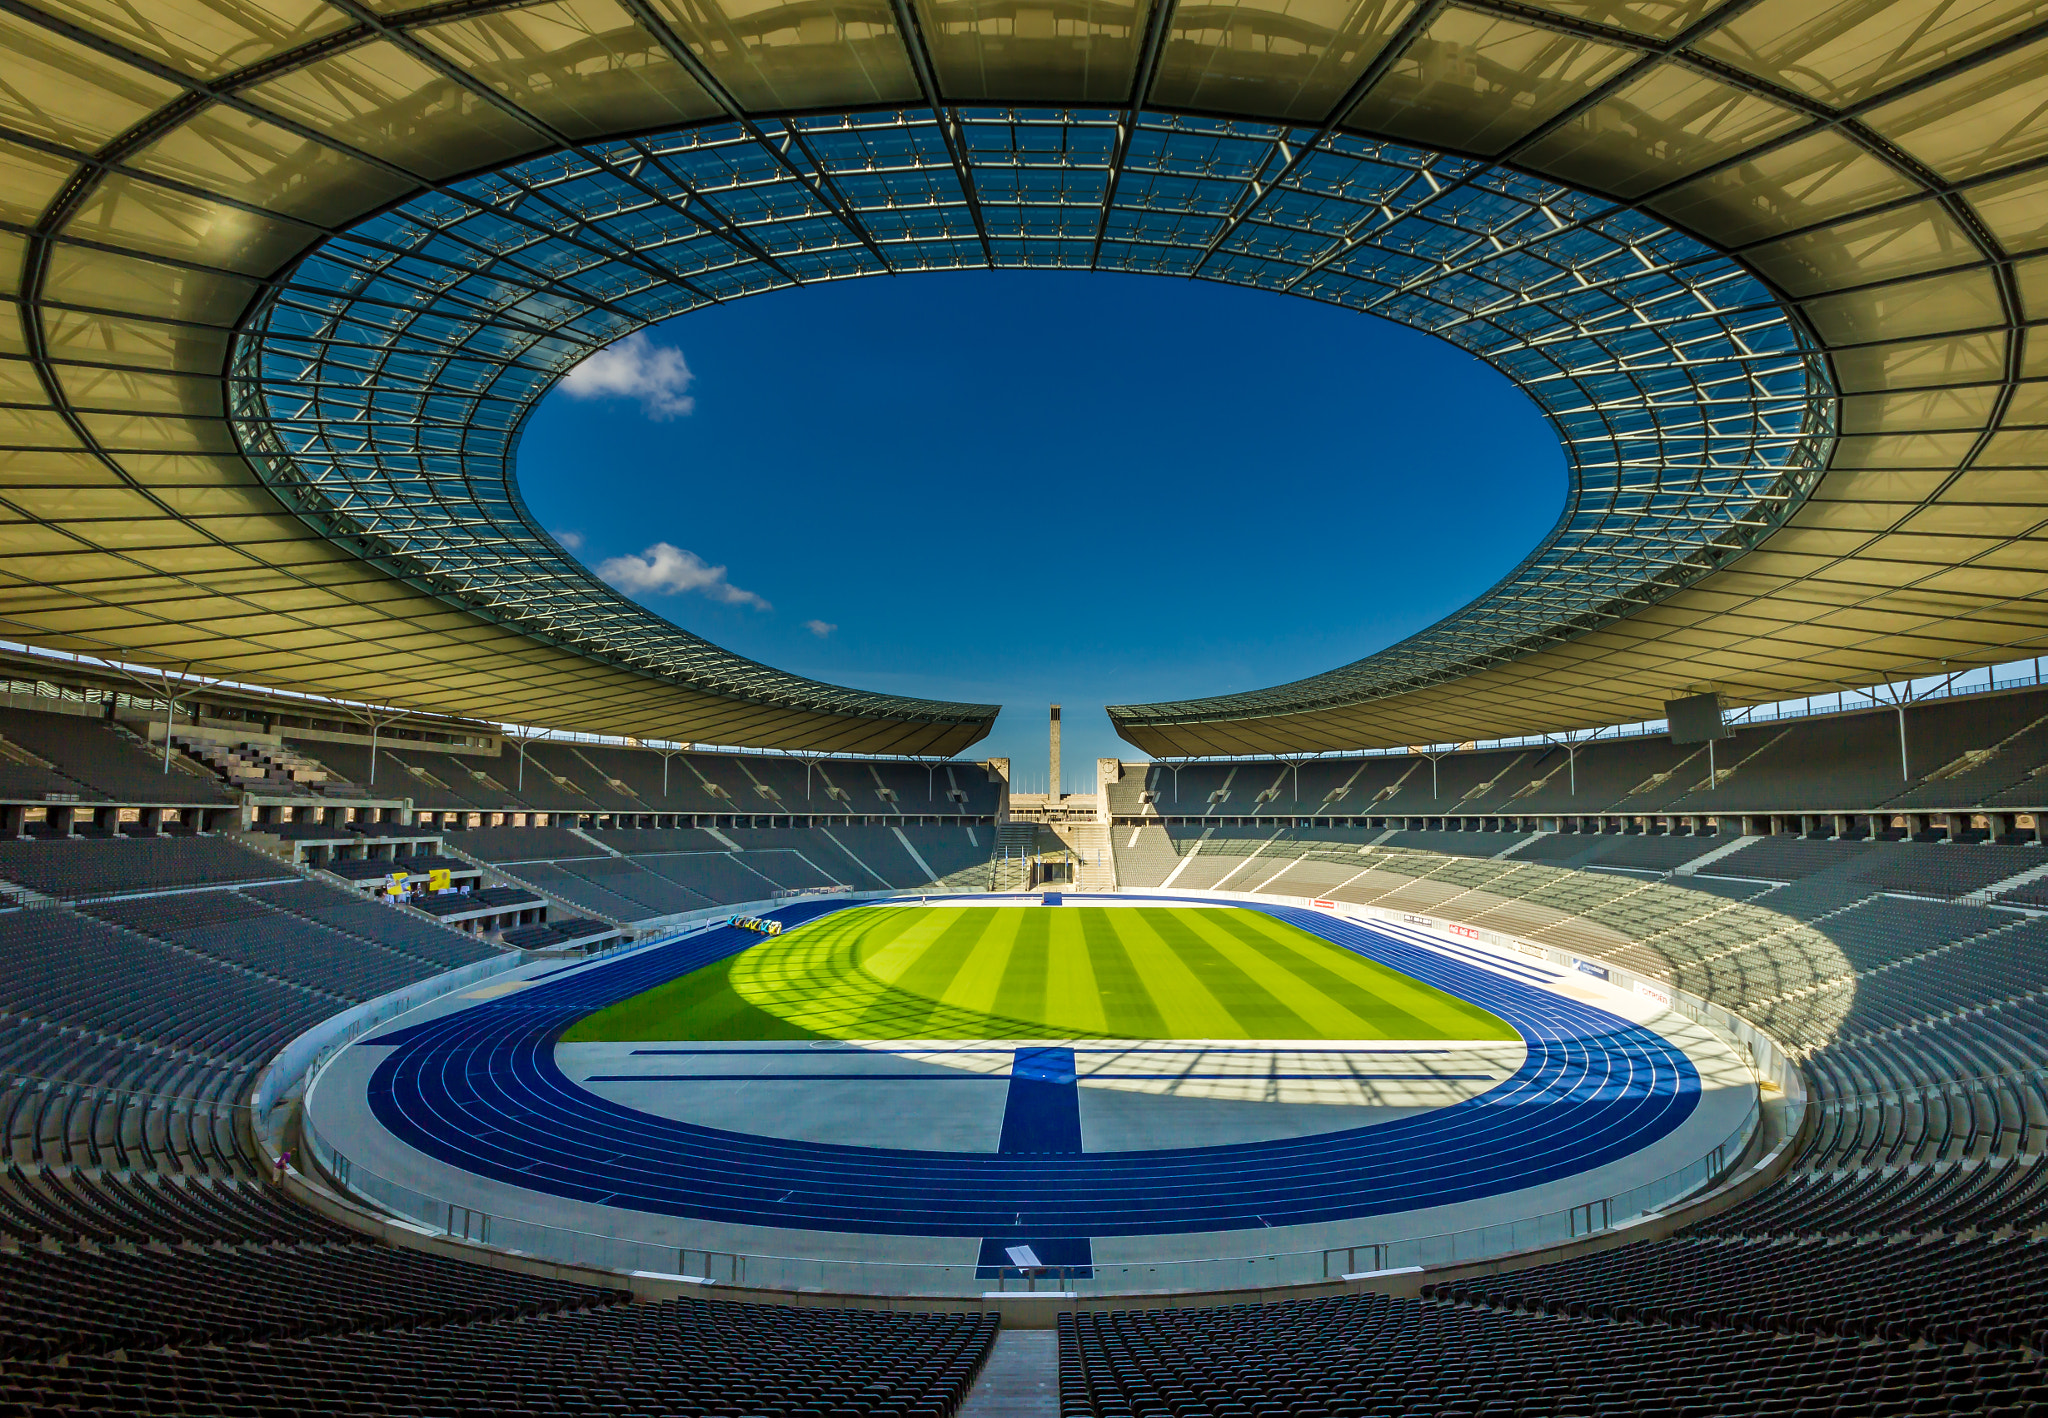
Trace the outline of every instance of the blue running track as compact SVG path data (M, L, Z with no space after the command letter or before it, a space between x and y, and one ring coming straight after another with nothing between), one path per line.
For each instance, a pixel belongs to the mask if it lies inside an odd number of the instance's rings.
M1529 1050L1523 1067L1488 1092L1448 1107L1366 1127L1277 1141L1172 1150L1015 1155L915 1151L821 1144L718 1130L643 1113L587 1092L555 1065L558 1036L582 1016L753 945L760 937L728 927L544 980L530 989L367 1041L395 1048L374 1072L368 1097L377 1120L410 1147L467 1172L555 1196L661 1214L751 1225L879 1234L1028 1238L1183 1233L1334 1221L1472 1200L1573 1175L1628 1156L1673 1131L1698 1106L1701 1080L1688 1058L1658 1035L1598 1008L1550 993L1510 973L1315 910L1246 904L1492 1011L1520 1032ZM845 906L812 902L773 912L791 926Z

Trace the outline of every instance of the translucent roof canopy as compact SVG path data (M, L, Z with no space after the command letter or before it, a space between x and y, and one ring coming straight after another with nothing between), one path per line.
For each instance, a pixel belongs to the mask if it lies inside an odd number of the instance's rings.
M367 6L334 0L6 0L0 102L0 379L5 379L8 627L21 640L425 709L719 742L950 753L984 734L993 710L844 691L747 663L661 622L592 581L525 518L505 462L523 410L575 359L648 320L759 289L858 274L990 264L1141 269L1256 285L1367 309L1453 338L1516 377L1557 424L1574 474L1567 515L1524 564L1466 612L1359 664L1273 691L1112 711L1125 737L1153 753L1260 752L1440 741L1644 717L1673 694L1715 687L1736 702L2013 657L2042 639L2042 393L2027 323L2048 296L2048 136L2036 119L2048 66L2048 29L2033 6L1647 0L1337 5L884 0L688 5L646 0Z

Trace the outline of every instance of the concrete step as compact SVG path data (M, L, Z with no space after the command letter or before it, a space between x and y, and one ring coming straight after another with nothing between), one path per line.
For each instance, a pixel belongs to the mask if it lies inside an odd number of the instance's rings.
M999 1333L992 1352L958 1412L958 1418L1055 1418L1058 1413L1058 1363L1057 1332L1050 1329L1004 1329Z

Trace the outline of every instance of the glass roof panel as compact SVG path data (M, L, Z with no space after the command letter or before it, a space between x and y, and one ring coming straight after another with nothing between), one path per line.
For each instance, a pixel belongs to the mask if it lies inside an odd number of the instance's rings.
M524 517L510 461L524 415L568 368L630 329L696 305L819 278L973 266L1068 267L1189 275L1334 301L1440 333L1516 377L1557 426L1572 474L1567 508L1549 537L1484 599L1404 644L1269 700L1348 699L1453 676L1667 593L1747 546L1806 494L1830 447L1832 399L1824 372L1799 326L1743 268L1630 209L1477 161L1334 133L1320 143L1284 127L1142 112L1108 206L1119 118L1111 112L977 107L961 114L960 138L989 244L984 248L941 135L926 109L793 121L819 168L781 158L722 122L530 161L463 183L468 204L443 191L401 205L320 246L262 299L234 350L230 401L241 440L270 484L328 535L368 540L386 558L519 626L692 685L872 713L883 698L809 683L732 657L633 604L587 574ZM844 212L824 199L812 173L828 174Z
M1415 9L1415 0L1219 0L1176 6L1151 96L1160 105L1318 120L1329 112L1382 52Z
M78 43L0 11L0 51L7 59L4 81L0 81L0 126L77 150L94 150L179 93L175 85L103 56Z
M2043 87L2048 84L2048 41L2039 41L1870 112L1869 125L1946 178L1956 180L1996 171L2048 155L2048 125L2041 121ZM2038 19L2039 6L2030 7Z
M942 88L950 97L965 102L1029 98L1041 103L1058 101L1121 103L1129 94L1144 17L1145 0L914 0L919 24Z
M1451 5L1432 21L1422 37L1405 49L1384 77L1370 89L1346 118L1348 124L1493 154L1501 151L1623 70L1635 57L1635 51Z
M444 177L496 164L545 145L538 131L497 109L389 41L378 40L285 72L248 90L248 97L259 105L325 133L359 151L424 177ZM447 121L450 114L461 114L461 123Z
M1656 38L1669 38L1688 28L1724 4L1726 0L1523 0L1533 8L1578 20Z
M1787 106L1670 62L1654 67L1529 146L1521 157L1548 172L1632 197L1681 179L1687 174L1796 127L1805 119Z
M256 64L348 26L347 13L320 0L239 0L231 6L200 0L158 0L145 6L129 0L42 0L41 8L116 39L128 48L200 79L211 79Z
M2041 12L2037 0L1893 0L1878 6L1863 0L1768 0L1744 8L1698 41L1700 51L1762 77L1789 84L1833 107L1845 107L1887 90L2039 21Z
M549 3L421 28L417 36L508 99L574 140L687 122L717 113L717 105L628 13L610 0L555 0Z

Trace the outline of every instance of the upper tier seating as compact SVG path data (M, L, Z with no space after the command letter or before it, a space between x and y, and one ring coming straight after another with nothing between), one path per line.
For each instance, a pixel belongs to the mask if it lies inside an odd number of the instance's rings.
M889 760L828 760L810 765L779 755L669 752L666 767L658 750L535 739L521 752L514 741L497 753L457 752L406 741L379 744L374 787L412 800L423 811L536 811L583 815L626 813L967 816L989 819L999 809L1000 787L979 764L938 764L930 771L922 764ZM359 787L372 786L370 752L366 745L287 739L287 748L318 761Z
M38 787L23 796L40 798L45 791L71 791L85 799L140 804L216 804L234 801L234 795L211 773L172 755L167 772L163 755L152 752L133 737L101 719L0 706L0 736L49 763L66 782L63 788Z
M0 843L0 877L47 896L70 901L137 892L295 879L290 868L227 839L207 837L170 837L154 839L87 839Z
M1457 818L1684 814L1813 813L2048 807L2048 688L1924 701L1905 709L1908 750L1902 772L1898 714L1887 708L1744 726L1714 745L1674 745L1666 735L1591 740L1576 745L1487 749L1444 754L1434 761L1412 753L1289 764L1272 761L1129 765L1108 793L1117 818L1255 819L1280 825L1301 817L1374 818Z

